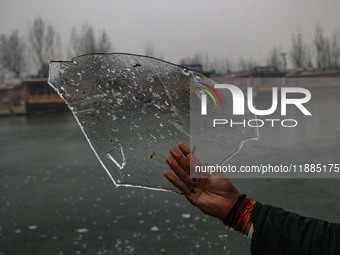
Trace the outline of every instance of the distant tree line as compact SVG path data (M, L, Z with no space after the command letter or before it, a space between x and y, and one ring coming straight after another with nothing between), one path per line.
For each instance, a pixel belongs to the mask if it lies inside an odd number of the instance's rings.
M292 63L295 68L315 68L322 71L339 69L340 65L340 41L336 33L334 33L329 38L325 36L323 30L320 25L317 25L314 32L312 41L311 45L305 44L303 38L303 34L299 31L292 35L292 44L290 52Z
M69 58L75 56L88 53L106 53L112 51L112 43L105 30L97 31L89 24L85 23L79 28L73 27L67 47L63 47L61 37L52 24L48 24L40 16L30 24L26 34L21 34L17 31L0 35L0 80L7 75L14 77L21 77L25 74L30 73L37 73L43 64L48 62L53 59L62 59L62 56L66 54ZM238 63L232 63L231 58L219 58L209 59L208 54L196 54L190 57L182 58L179 64L191 64L198 63L202 64L205 71L214 71L222 73L241 72L251 71L255 66L262 65L276 66L280 70L285 70L288 64L296 69L300 69L333 70L340 69L340 34L333 33L329 38L325 35L321 26L317 25L315 29L311 40L308 45L304 39L303 33L299 30L292 34L290 48L286 51L277 46L274 47L268 51L267 59L254 61L243 57L239 58ZM154 48L152 42L147 41L144 46L145 55L154 56ZM66 48L66 52L62 49Z
M217 58L210 60L201 54L196 54L191 57L187 57L180 60L180 64L185 64L202 63L205 71L211 71L211 70L222 73L239 72L244 72L251 71L256 66L261 66L265 65L270 66L274 66L279 70L286 70L289 62L294 69L309 70L313 69L322 71L331 70L340 70L340 31L337 33L333 33L329 38L325 35L321 26L317 24L309 44L304 41L303 33L299 30L292 34L290 47L287 52L276 46L269 50L268 55L266 59L254 61L243 57L239 58L238 63L232 63L231 58Z
M59 58L60 59L63 54L63 50L61 37L52 24L47 24L41 17L37 17L29 26L27 34L22 35L17 31L13 31L8 34L0 34L0 79L7 75L17 78L20 77L28 72L32 72L36 73L43 65L53 59ZM74 56L89 53L106 53L112 51L112 44L105 30L98 32L90 25L86 23L82 25L81 29L73 28L71 33L69 45L66 52L68 56Z

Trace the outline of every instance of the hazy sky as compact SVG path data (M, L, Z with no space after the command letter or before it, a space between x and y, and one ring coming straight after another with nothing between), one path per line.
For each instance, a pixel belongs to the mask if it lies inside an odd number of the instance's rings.
M123 0L116 1L86 0L0 0L0 33L7 33L15 29L25 33L29 25L36 17L40 16L46 21L52 23L61 35L64 47L68 45L71 28L75 26L80 28L82 23L86 22L98 29L105 29L111 38L115 52L126 52L143 54L146 43L152 43L156 56L174 62L178 62L180 58L199 53L203 55L208 55L210 59L228 57L233 59L233 64L237 65L239 57L256 60L263 64L273 46L281 47L282 51L289 52L292 32L300 29L303 33L306 40L311 38L317 22L321 25L327 35L336 31L340 39L340 0L227 0L223 1L145 0L141 1Z

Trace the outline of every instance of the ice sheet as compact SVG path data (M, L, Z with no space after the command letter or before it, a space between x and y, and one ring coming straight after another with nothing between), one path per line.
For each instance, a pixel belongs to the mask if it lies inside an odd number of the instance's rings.
M49 83L65 101L74 115L95 154L116 186L131 186L162 190L174 190L173 186L164 178L163 171L170 169L164 160L168 156L170 147L175 146L180 142L189 143L190 123L190 93L196 93L196 88L202 86L197 79L198 77L205 82L210 84L214 83L211 79L199 73L187 70L182 67L154 58L128 54L90 54L73 58L72 61L59 62L53 61L50 64ZM241 135L229 147L221 161L239 149L240 143L247 138L247 134L237 133ZM225 104L232 104L227 100Z

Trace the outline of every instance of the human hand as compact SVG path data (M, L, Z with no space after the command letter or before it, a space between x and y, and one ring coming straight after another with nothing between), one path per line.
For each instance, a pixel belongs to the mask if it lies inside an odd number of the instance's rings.
M208 178L190 178L190 163L192 168L196 165L201 164L198 159L190 155L190 148L182 142L178 145L180 151L174 147L170 149L170 153L172 156L167 156L166 161L177 176L177 177L170 171L165 171L164 176L175 186L181 190L181 191L192 204L196 206L205 213L214 217L224 220L233 206L236 202L240 193L228 178L212 176Z

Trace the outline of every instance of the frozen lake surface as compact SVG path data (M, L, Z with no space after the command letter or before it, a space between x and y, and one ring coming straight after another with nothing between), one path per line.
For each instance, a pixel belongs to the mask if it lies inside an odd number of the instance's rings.
M59 115L21 116L0 119L0 254L168 254L249 254L249 244L245 237L225 229L220 221L204 215L177 194L133 188L116 188L92 152L72 115L68 113ZM312 160L319 159L323 162L339 163L340 137L340 91L324 92L312 92L313 99L309 106L314 118L306 120L296 115L302 127L287 131L266 128L260 131L260 141L246 143L242 151L230 161L236 164L241 162L256 163L283 163L299 159ZM340 179L238 179L233 181L240 191L259 201L279 206L307 216L340 222Z

